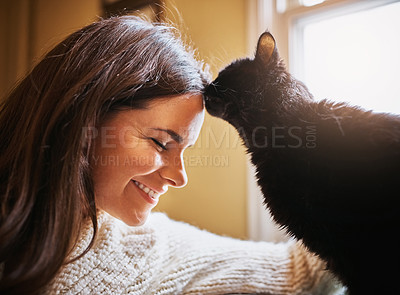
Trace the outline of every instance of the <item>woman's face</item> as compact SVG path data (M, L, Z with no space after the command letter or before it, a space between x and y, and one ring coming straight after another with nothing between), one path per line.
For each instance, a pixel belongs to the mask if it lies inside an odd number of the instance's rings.
M120 111L108 117L96 132L97 134L91 165L93 169L93 177L96 201L96 206L131 226L144 224L150 212L157 204L160 196L166 192L169 186L176 187L182 187L186 185L187 179L183 161L183 153L186 148L194 144L198 137L204 118L203 100L201 95L184 95L171 98L152 100L145 109L126 110Z

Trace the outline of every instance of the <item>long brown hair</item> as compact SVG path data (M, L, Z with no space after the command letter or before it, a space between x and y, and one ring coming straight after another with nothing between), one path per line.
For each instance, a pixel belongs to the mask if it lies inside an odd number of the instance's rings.
M72 34L46 55L43 59L0 105L0 294L36 294L44 290L67 260L72 248L78 241L80 231L84 221L89 218L93 224L94 232L92 242L82 256L92 247L97 227L96 207L89 163L93 134L87 133L84 137L82 131L97 127L107 113L122 106L136 108L143 107L150 99L186 93L201 93L209 77L202 71L202 65L193 56L193 52L184 44L171 27L160 24L151 24L136 17L122 16L98 21Z

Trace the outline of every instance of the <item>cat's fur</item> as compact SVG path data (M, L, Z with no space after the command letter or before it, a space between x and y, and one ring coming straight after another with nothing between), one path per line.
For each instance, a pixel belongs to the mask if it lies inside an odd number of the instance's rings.
M303 241L306 246L327 262L328 267L348 288L350 294L400 294L400 247L397 241L400 230L399 190L400 180L400 116L368 111L342 103L335 103L325 100L316 102L305 86L287 72L278 54L272 34L266 32L260 37L254 59L244 59L236 61L221 71L216 79L206 89L206 108L211 115L222 118L234 126L241 136L257 172L256 176L265 198L265 202L276 222L287 229L288 233Z

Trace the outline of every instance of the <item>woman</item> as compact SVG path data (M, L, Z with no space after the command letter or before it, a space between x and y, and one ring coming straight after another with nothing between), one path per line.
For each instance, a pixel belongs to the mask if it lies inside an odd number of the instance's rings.
M92 294L178 294L182 293L215 294L234 292L269 292L275 294L308 294L318 289L329 287L323 264L297 244L276 245L241 241L220 237L171 220L161 214L155 214L146 222L151 210L169 186L183 187L187 180L182 161L182 152L196 141L204 118L202 91L207 81L201 65L175 35L173 30L163 25L153 25L134 17L124 16L96 22L71 35L52 50L0 105L0 191L1 199L0 224L1 294L75 293Z

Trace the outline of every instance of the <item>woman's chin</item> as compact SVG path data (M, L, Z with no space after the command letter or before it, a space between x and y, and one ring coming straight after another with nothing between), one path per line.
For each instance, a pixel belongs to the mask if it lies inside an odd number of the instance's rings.
M128 212L122 214L118 212L112 212L102 209L110 215L117 219L118 219L124 223L129 226L140 226L146 223L147 220L151 211L152 210L136 212L138 211Z
M122 218L118 218L127 225L130 226L140 226L146 223L146 222L151 211L149 210L150 211L142 212L134 212L131 214Z

